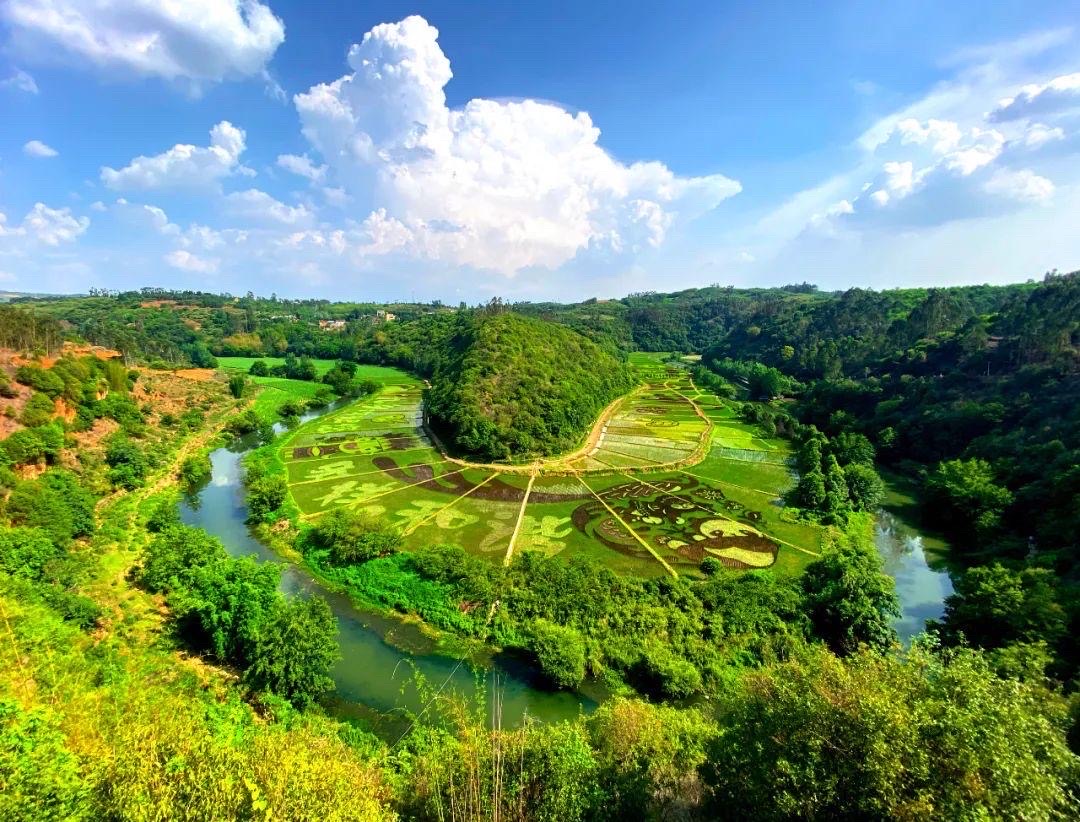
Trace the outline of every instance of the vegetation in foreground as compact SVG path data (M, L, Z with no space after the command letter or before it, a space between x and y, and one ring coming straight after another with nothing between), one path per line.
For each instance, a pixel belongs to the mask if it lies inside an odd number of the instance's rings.
M317 638L319 615L276 605L261 577L203 545L206 563L176 571L163 598L128 581L127 571L158 554L151 541L199 542L159 516L156 495L236 406L221 382L199 389L144 370L126 390L138 414L128 414L123 389L87 363L62 390L44 374L72 370L24 352L38 345L48 355L63 333L5 310L1 327L41 373L7 368L11 408L0 573L0 613L8 641L0 642L0 818L234 818L419 819L768 818L1074 818L1077 809L1076 697L1072 695L1075 547L1069 518L1075 426L1076 277L1064 277L1036 287L835 295L800 292L637 296L620 303L536 309L598 338L622 340L618 329L672 351L671 329L717 348L711 358L741 390L754 383L722 361L752 358L799 380L794 413L826 436L815 469L810 435L797 452L805 475L820 471L827 494L807 516L857 523L847 466L834 449L862 452L861 433L886 462L915 476L926 470L926 512L950 529L963 570L935 635L903 653L887 643L888 593L870 556L837 549L800 578L799 616L809 626L782 651L739 660L696 709L615 697L587 719L491 731L474 709L440 697L400 741L385 743L267 685L277 673L315 672L295 681L318 684L319 641L300 664L238 661L282 645L280 627L307 617ZM393 329L357 324L355 334L297 336L385 362L422 363L424 327L453 323L439 312ZM557 619L540 613L529 624L532 646L555 680L571 681L589 660L590 640L607 652L602 629L579 642ZM749 597L724 615L751 647L771 617ZM185 421L161 404L172 385L205 415ZM722 572L701 585L747 585L769 572L732 577ZM355 542L376 555L386 551L361 523ZM274 339L251 302L255 337ZM234 584L266 595L217 598ZM126 344L124 370L141 358L136 343ZM119 306L113 298L93 298L106 314ZM53 414L32 395L52 392ZM233 602L262 603L266 608L232 609ZM148 378L154 401L138 400ZM392 554L355 567L402 560ZM29 430L42 446L24 450ZM219 345L208 335L189 344Z

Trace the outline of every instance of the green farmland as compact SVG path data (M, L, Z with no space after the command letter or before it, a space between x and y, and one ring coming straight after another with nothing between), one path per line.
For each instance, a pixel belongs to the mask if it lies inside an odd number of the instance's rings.
M736 569L774 567L784 573L796 573L819 552L819 528L782 519L776 500L791 484L784 441L763 438L759 430L739 420L731 404L695 387L685 369L664 365L655 354L631 360L641 385L609 407L584 446L575 453L522 466L476 464L446 458L422 427L422 382L386 367L371 375L383 384L381 391L296 428L279 446L293 499L304 521L312 523L329 510L346 506L385 518L403 531L406 549L441 543L457 544L494 562L508 562L515 553L528 550L551 556L590 555L617 572L651 576L697 572L703 559L710 556Z
M372 379L384 384L391 384L397 382L408 382L412 379L396 369L373 365L357 364L355 375L357 379ZM285 365L285 359L277 357L265 357L261 358L245 357L217 357L218 367L227 371L248 373L252 365L258 359L265 363L268 368ZM315 366L316 374L320 377L328 372L337 364L337 360L321 359L310 359ZM265 380L274 378L252 378L257 382L261 383Z

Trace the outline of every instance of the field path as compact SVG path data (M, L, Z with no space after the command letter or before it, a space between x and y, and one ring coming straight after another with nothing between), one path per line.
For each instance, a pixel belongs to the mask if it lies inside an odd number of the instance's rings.
M516 464L486 463L475 462L451 456L439 437L424 422L421 428L446 461L465 468L473 468L510 474L533 476L541 472L551 475L577 476L581 473L589 473L590 469L573 468L570 463L587 456L603 462L592 453L597 449L609 423L622 404L633 400L635 396L658 387L668 391L684 400L705 424L698 445L688 458L667 463L645 460L650 464L620 470L676 470L685 465L693 465L702 461L710 450L714 421L705 414L697 402L670 385L669 380L661 383L643 383L613 401L602 411L593 425L584 443L575 451L555 457L539 459L530 463ZM691 380L694 391L698 390Z
M524 495L516 522L515 527L510 539L504 561L504 566L509 566L511 561L515 545L521 529L530 495L536 478L535 474L530 476L529 482Z
M608 423L620 404L642 390L643 386L638 386L630 392L615 399L601 412L582 445L573 452L556 457L537 460L531 463L519 464L482 463L470 461L450 456L440 438L424 423L423 429L446 461L468 468L472 468L524 475L534 475L538 470L549 469L588 455L596 446Z
M621 524L626 531L650 553L674 578L678 578L678 574L675 570L651 545L632 529L606 501L601 497L578 475L577 479L603 506L615 520Z

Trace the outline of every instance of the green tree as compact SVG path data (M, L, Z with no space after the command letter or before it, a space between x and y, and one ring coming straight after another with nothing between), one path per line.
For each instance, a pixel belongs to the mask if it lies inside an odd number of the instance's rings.
M255 359L252 363L249 369L249 375L255 377L265 377L269 375L269 370L265 361L261 359Z
M1075 817L1078 811L1073 779L1080 761L1067 747L1064 732L1068 719L1064 699L1037 686L999 679L979 653L967 652L941 656L917 647L907 657L861 652L844 661L822 650L748 674L723 697L718 713L721 730L710 749L705 779L711 786L713 817L728 818L743 811L757 819L1050 819Z
M572 628L561 626L544 619L538 619L532 623L530 643L544 673L553 683L562 688L574 688L580 684L585 674L585 643L580 634Z
M36 480L19 482L7 500L6 512L12 524L41 528L58 547L66 547L74 538L88 536L94 532L94 497L79 484L74 474L63 469L51 469Z
M331 561L336 565L356 564L393 553L399 549L403 538L401 532L384 519L361 511L343 508L328 511L315 526L313 535L317 544L329 550Z
M105 460L110 467L109 478L114 486L130 490L140 487L144 484L148 466L145 454L142 448L122 434L111 438L106 449Z
M840 467L834 455L830 454L825 459L824 481L825 493L825 498L821 506L822 510L831 521L842 521L846 514L851 510L848 487L844 471Z
M861 433L841 432L829 442L829 449L843 468L854 463L861 463L872 466L875 458L875 449L867 437Z
M325 600L319 597L286 599L280 598L259 632L254 651L252 664L245 673L245 681L256 691L268 691L286 699L299 708L305 707L334 688L329 673L340 656L337 640L337 624Z
M186 457L181 464L178 473L180 481L187 489L192 490L197 488L208 480L212 474L212 464L208 454L197 454Z
M802 579L806 608L814 633L839 654L853 653L862 644L884 650L897 640L892 622L901 614L892 578L881 572L881 560L872 548L847 545L827 550L820 559L808 565Z
M272 563L257 564L250 558L221 557L218 561L193 568L184 586L168 598L173 616L186 640L196 648L209 650L221 660L241 668L251 664L256 654L258 638L268 623L280 597L277 589L280 579L280 567Z
M47 563L61 553L44 529L36 528L17 527L0 529L0 568L10 574L30 579L38 579Z
M999 563L970 568L954 578L954 593L946 599L941 632L946 641L955 644L963 639L977 647L993 649L1015 643L1033 643L1044 640L1052 645L1062 638L1067 628L1067 615L1058 601L1053 571L1041 568L1009 569Z
M34 392L24 407L19 419L22 424L28 427L35 427L44 425L50 421L54 414L54 402L45 393Z
M197 569L228 557L220 541L198 528L177 524L166 524L147 546L136 575L141 585L151 592L160 593L188 586L192 575Z
M249 521L254 522L266 522L284 503L288 493L288 487L284 478L277 475L259 477L249 482L247 499L249 514Z
M854 511L875 511L884 499L886 490L884 483L872 465L861 462L852 462L844 467L843 471L852 507Z
M987 461L977 459L943 461L927 478L924 487L927 515L943 529L966 540L973 540L991 533L999 526L1002 513L1012 503L1013 495L1008 489L997 484L993 470Z
M825 477L820 468L814 468L801 476L793 496L793 500L797 506L813 511L817 511L824 505L826 498L826 492Z

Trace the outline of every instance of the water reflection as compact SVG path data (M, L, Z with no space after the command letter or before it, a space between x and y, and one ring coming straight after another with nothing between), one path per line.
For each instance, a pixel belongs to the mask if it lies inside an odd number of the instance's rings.
M879 512L875 530L875 543L883 561L885 571L896 580L896 593L900 600L902 613L896 624L897 633L906 644L911 638L924 630L926 620L940 618L944 611L944 599L954 591L951 580L946 570L933 568L928 561L926 538L910 525L888 510Z

